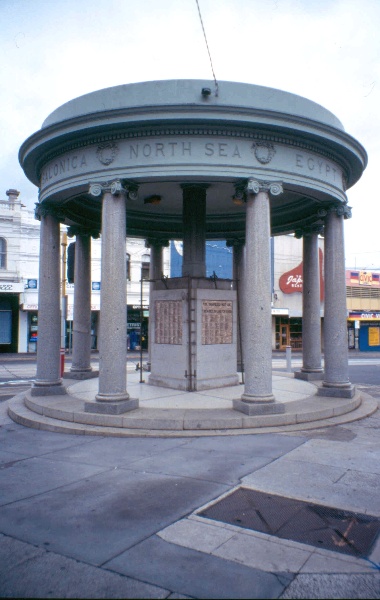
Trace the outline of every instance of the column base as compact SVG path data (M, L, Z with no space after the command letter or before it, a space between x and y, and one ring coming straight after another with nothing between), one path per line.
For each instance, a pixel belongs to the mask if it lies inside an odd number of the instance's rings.
M318 387L317 395L327 397L349 398L353 398L356 392L356 388L351 383L345 384L330 384L323 382L322 386Z
M59 395L63 395L67 394L66 388L63 386L62 381L55 383L40 383L36 381L33 384L30 392L32 396L44 396Z
M139 400L135 398L130 398L126 400L112 401L109 400L105 401L99 401L97 400L93 402L90 401L86 402L84 408L85 412L103 414L119 415L139 408Z
M242 399L233 399L233 409L248 415L250 416L257 415L274 414L285 413L285 406L282 404L275 401L274 396L272 401L258 401L254 402L250 401L249 402Z
M324 374L323 370L309 371L303 371L301 368L301 371L296 371L294 372L294 376L295 378L307 381L315 381L322 380L324 376Z
M99 376L99 371L90 369L88 370L81 370L77 369L79 370L71 370L68 372L64 372L63 377L64 378L80 380L84 380L97 377Z

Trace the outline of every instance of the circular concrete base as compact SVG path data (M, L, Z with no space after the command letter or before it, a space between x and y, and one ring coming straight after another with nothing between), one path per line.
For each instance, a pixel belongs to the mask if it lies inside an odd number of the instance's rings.
M368 416L377 410L378 404L371 396L357 391L353 398L321 397L317 395L318 385L297 380L284 374L273 376L273 387L277 402L282 404L282 413L249 416L232 409L233 399L242 394L240 386L190 393L169 389L158 388L133 381L129 382L129 391L140 399L138 409L119 415L97 414L85 412L85 402L94 397L94 380L76 383L68 381L67 395L63 397L52 396L34 397L28 392L23 392L9 401L8 414L16 422L32 428L75 434L114 436L176 437L230 435L277 432L293 432L330 426L354 421Z

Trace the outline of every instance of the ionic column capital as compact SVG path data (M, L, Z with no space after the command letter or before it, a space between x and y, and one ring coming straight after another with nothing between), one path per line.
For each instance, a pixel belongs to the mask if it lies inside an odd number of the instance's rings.
M89 192L91 196L97 197L102 196L106 193L110 193L116 197L123 195L127 197L132 200L136 200L138 196L138 186L125 180L115 179L117 180L102 183L96 182L89 184Z
M323 235L324 231L324 225L319 223L315 223L308 226L298 229L294 232L296 238L298 239L315 234L319 235Z
M168 247L169 245L169 240L164 238L147 238L145 241L145 246L146 248L157 247Z
M334 213L338 216L342 216L345 218L343 219L348 219L352 217L352 208L346 204L340 204L338 205L334 205L330 206L328 211L326 212L329 213Z
M65 215L60 208L50 205L46 205L42 203L35 203L34 216L36 220L41 221L42 217L53 216L58 222L63 223L65 220Z
M226 246L229 247L235 248L236 247L240 247L244 246L245 242L245 239L243 238L235 238L231 239L227 239L226 242Z
M272 182L260 181L253 179L249 179L247 183L246 190L249 194L257 194L260 192L264 192L269 193L274 196L279 195L283 193L283 187L281 182Z
M95 230L92 230L88 228L77 226L70 226L67 231L67 235L71 238L75 236L91 237L95 239L99 239L100 235L99 231Z

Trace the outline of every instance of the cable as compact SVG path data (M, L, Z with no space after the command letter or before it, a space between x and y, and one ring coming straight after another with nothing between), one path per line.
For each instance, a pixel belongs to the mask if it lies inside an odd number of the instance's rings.
M203 22L200 9L198 0L195 0L197 5L198 11L199 16L203 32L206 45L209 57L212 73L214 78L215 88L215 96L218 96L219 90L218 84L216 78L214 70L210 51Z

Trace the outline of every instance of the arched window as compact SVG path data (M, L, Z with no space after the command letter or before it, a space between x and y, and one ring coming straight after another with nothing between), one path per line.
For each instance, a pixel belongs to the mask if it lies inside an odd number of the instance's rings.
M7 244L5 238L0 237L0 268L5 269L6 269L7 263Z
M129 282L131 278L131 275L130 270L131 272L130 265L130 258L131 258L129 253L126 253L126 277Z

